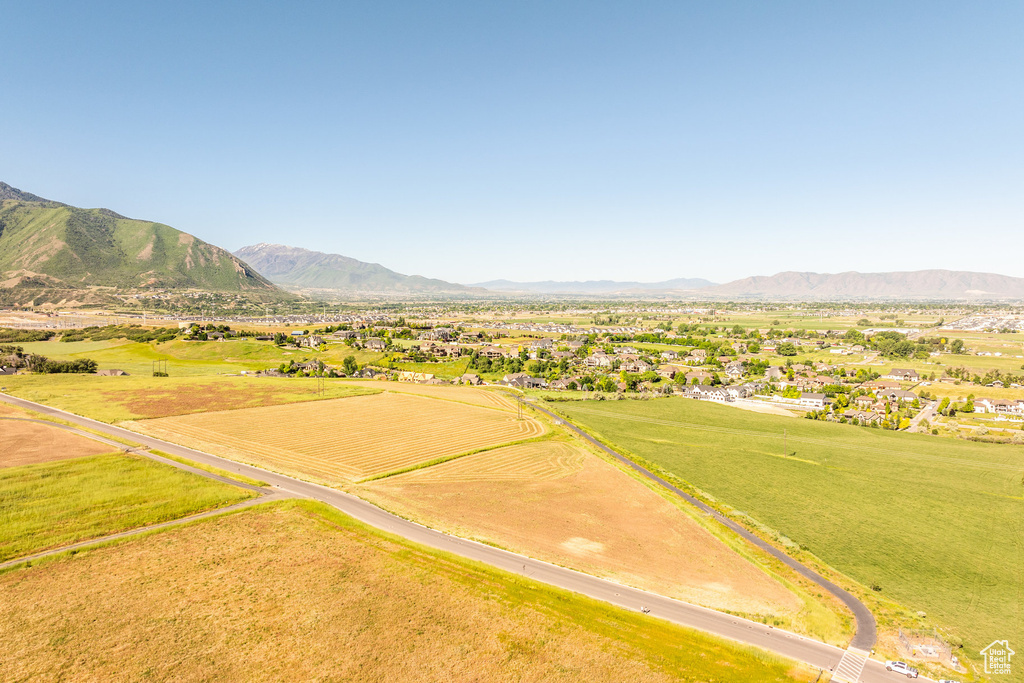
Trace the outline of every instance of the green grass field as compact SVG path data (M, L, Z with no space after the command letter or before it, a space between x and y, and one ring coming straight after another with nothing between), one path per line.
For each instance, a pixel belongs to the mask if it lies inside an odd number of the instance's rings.
M176 340L160 343L155 342L141 343L121 339L117 340L72 342L46 341L19 344L26 353L40 354L56 360L71 360L79 358L90 358L97 361L100 369L120 369L132 375L151 375L154 368L154 361L166 361L170 376L184 376L236 374L243 370L252 371L274 368L293 359L297 362L318 359L327 364L340 367L345 357L352 354L360 364L372 363L382 358L384 354L356 350L342 344L332 344L324 351L280 347L268 342L233 339L222 341L188 341Z
M179 518L191 514L242 501L252 496L251 492L205 478L135 455L109 454L47 463L0 469L0 561L125 530Z
M929 621L947 629L954 639L963 639L965 656L977 658L979 650L997 637L1024 642L1024 605L1019 598L1024 590L1021 568L1024 564L1024 449L935 438L805 420L794 420L679 398L661 400L557 403L549 405L609 443L652 464L785 536L864 586L880 586L882 596L896 600L907 608L926 612Z

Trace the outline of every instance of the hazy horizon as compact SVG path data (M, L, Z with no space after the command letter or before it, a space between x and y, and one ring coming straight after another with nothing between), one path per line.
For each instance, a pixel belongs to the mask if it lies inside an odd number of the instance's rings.
M1008 2L971 5L921 3L842 6L809 3L621 6L589 3L326 5L316 7L173 5L19 5L8 8L0 32L5 104L0 111L0 181L51 199L166 223L231 251L258 242L282 243L381 264L393 270L456 282L609 280L653 282L701 277L717 283L783 271L874 272L950 269L1024 277L1024 148L1018 122L1024 119L1024 93L1013 87L1024 48L1017 35L1024 7Z

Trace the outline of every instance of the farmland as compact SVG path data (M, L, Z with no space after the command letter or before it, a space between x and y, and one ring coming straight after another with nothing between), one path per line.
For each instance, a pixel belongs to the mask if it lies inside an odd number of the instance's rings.
M369 394L380 389L331 382L325 386L323 395L318 393L316 379L230 376L200 376L166 377L136 376L103 377L90 375L20 375L3 378L9 392L23 398L110 423L132 420L179 415L215 410L229 410Z
M762 564L764 559L742 554L647 486L565 438L499 448L361 485L352 491L383 507L449 533L504 547L530 556L712 608L729 610L807 632L836 643L843 638L840 619L799 589L790 590Z
M252 496L249 492L134 455L108 454L0 469L0 561L22 556L38 551L172 519L237 502Z
M53 461L111 452L111 447L61 429L55 426L28 421L30 415L0 403L0 440L3 444L0 454L0 468Z
M508 443L534 438L544 433L542 424L531 418L518 419L511 410L487 408L413 394L388 392L375 395L320 401L315 404L295 404L206 413L133 423L132 429L238 460L329 482L348 482ZM455 391L500 405L504 399L484 392L449 388L440 395Z
M343 385L356 387L369 391L385 391L423 396L442 400L458 402L476 406L506 410L515 410L515 404L505 392L466 387L422 385L418 384L367 380L365 381L343 381Z
M861 584L878 588L880 595L927 614L927 622L943 626L954 642L963 641L965 656L973 656L995 637L1023 640L1021 602L1007 597L1021 593L1022 531L1024 454L1019 448L955 441L750 413L700 402L668 399L655 401L594 402L553 404L558 410L603 439L786 536Z
M275 367L287 361L319 358L326 363L340 365L344 356L353 355L361 364L381 359L384 354L355 350L343 345L336 345L323 352L310 349L286 349L267 342L237 339L216 342L185 341L178 339L165 342L135 342L122 339L115 340L63 342L55 341L21 343L25 352L40 354L57 360L71 360L86 357L96 360L101 369L117 368L134 375L151 374L154 361L166 361L171 376L190 376L228 374L236 374L243 370L260 370Z
M308 502L261 506L43 563L33 568L0 576L6 608L0 612L0 669L12 679L299 680L470 680L621 681L728 680L759 681L813 680L815 676L796 664L438 553L373 531L326 507Z

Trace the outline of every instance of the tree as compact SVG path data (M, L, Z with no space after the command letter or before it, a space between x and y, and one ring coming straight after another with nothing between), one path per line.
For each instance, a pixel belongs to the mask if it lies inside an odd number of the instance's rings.
M786 356L796 356L798 352L796 347L793 343L789 342L784 342L778 346L777 351L779 355Z
M351 375L358 371L358 365L354 356L350 355L343 358L343 369L347 375Z
M852 343L861 343L864 341L864 337L863 333L856 329L850 329L845 333L844 338L847 342Z
M965 353L966 349L963 340L959 339L955 339L950 342L949 348L951 353L961 355Z

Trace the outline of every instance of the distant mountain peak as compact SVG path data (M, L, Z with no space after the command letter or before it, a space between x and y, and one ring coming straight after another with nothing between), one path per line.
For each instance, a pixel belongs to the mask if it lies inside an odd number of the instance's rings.
M286 296L249 266L226 251L179 230L159 223L129 219L108 209L85 209L50 201L0 182L0 270L0 301L18 303L33 301L57 303L64 301L91 303L110 300L114 294L97 290L105 287L115 292L161 289L252 293L259 298Z
M57 203L27 192L25 192L4 182L0 181L0 201L9 200L13 200L36 203Z
M298 247L263 242L236 250L234 255L250 264L271 281L283 286L301 289L312 289L385 294L460 293L473 293L474 289L462 285L415 275L410 276L395 272L377 263L367 263L343 255L320 252Z

